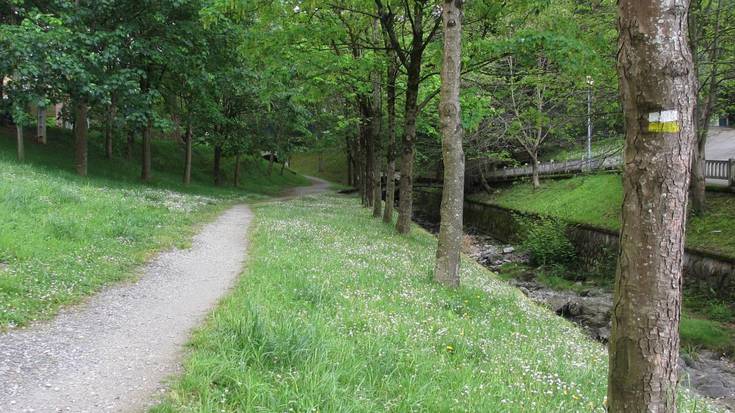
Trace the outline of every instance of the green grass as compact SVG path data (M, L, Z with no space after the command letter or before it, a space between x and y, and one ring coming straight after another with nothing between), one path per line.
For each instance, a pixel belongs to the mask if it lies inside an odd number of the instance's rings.
M291 157L290 166L293 170L305 175L318 177L336 183L347 185L347 161L345 151L340 148L331 148L323 151L322 155L323 163L323 170L319 172L319 152L314 151L295 154Z
M398 236L390 226L377 223L356 199L331 195L257 205L252 235L250 257L240 282L194 336L183 376L174 383L163 403L152 411L158 413L189 412L409 412L491 411L516 412L604 411L607 357L604 347L587 339L579 328L536 305L475 262L465 259L462 269L463 286L456 290L444 289L431 281L436 238L416 228L410 236ZM715 411L688 393L681 401L681 411Z
M731 329L727 329L720 323L716 321L700 318L684 313L681 320L680 331L682 347L690 346L697 348L705 348L732 356L735 355L735 332Z
M599 174L601 175L578 176L570 179L558 180L543 180L541 189L534 191L528 182L518 182L493 194L475 194L470 198L519 210L558 217L571 222L587 224L612 230L618 230L620 225L620 208L622 204L622 186L621 177L616 174ZM708 193L708 211L706 215L693 217L688 221L687 246L735 258L735 220L735 199L732 195Z
M158 250L187 244L196 227L235 201L263 198L286 187L305 183L303 177L291 173L283 177L267 177L254 161L243 172L243 188L214 188L209 182L206 152L197 150L193 185L185 188L180 182L180 149L173 142L157 142L154 146L154 181L149 185L142 185L138 178L138 165L119 158L108 161L101 158L99 139L94 139L90 146L90 178L80 178L73 173L73 158L69 131L50 130L49 145L43 146L27 142L26 162L20 165L15 158L15 143L10 130L0 128L0 329L25 324L37 319L51 317L62 305L76 302L107 284L131 277L136 267Z
M586 141L575 143L574 147L568 148L561 147L557 144L547 150L542 149L541 154L541 161L546 162L553 160L556 162L561 162L569 160L585 159L587 155L587 150ZM593 139L592 146L592 156L598 156L616 154L621 154L624 144L624 138L606 138L601 140L597 139Z

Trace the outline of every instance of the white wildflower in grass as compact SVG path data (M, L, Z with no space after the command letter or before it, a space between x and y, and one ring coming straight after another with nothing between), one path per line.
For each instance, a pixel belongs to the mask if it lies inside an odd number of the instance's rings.
M398 236L392 227L374 219L354 198L326 195L282 202L270 202L256 207L256 221L247 268L240 284L195 336L184 376L173 387L167 400L153 412L195 411L200 412L318 411L323 412L427 411L468 412L604 412L607 359L604 347L586 338L579 328L539 306L471 260L464 260L462 270L463 287L453 292L431 282L436 239L416 227L410 236ZM713 412L717 409L687 392L682 392L680 412Z

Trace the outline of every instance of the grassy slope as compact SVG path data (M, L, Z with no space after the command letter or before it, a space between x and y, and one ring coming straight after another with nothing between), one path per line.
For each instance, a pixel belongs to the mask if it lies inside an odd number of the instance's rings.
M309 152L294 154L291 159L291 168L296 171L305 175L318 177L332 182L347 185L347 162L344 150L336 148L324 150L323 157L324 171L318 172L318 152Z
M568 160L584 159L587 155L586 142L576 142L572 148L560 148L557 143L547 149L542 147L541 160L545 162L553 160L557 162L562 162ZM623 138L608 138L602 139L594 139L592 143L592 152L593 156L609 155L617 153L621 155L624 143Z
M620 176L613 174L582 176L564 180L549 180L543 181L541 190L534 191L528 182L518 182L509 188L492 195L477 194L470 197L474 199L491 202L514 209L551 215L563 218L573 222L583 223L614 230L619 228L620 205L622 204L622 185ZM702 217L692 217L688 223L687 246L710 251L728 256L735 257L735 239L732 235L735 231L735 203L732 195L708 193L708 213Z
M73 174L71 145L68 131L51 130L50 142L46 147L27 142L27 163L20 165L15 159L15 144L10 130L2 129L0 133L0 329L53 315L60 305L76 301L81 297L97 290L105 284L125 278L155 250L187 243L196 225L206 220L235 199L259 198L288 186L303 184L305 180L297 174L268 178L253 164L246 169L243 178L244 188L213 188L204 172L207 168L203 152L196 155L194 182L188 189L180 184L180 149L172 142L156 142L154 153L154 180L148 187L139 184L137 164L118 159L107 161L98 156L102 151L97 140L90 147L90 178L84 179Z
M240 283L194 336L184 376L174 383L164 403L152 410L157 413L190 412L368 412L387 411L402 412L497 411L510 412L603 411L607 357L602 346L589 340L573 324L537 306L476 263L466 259L462 271L464 286L454 292L430 282L436 240L420 229L405 237L397 235L390 226L378 225L353 197L322 196L257 206L249 262ZM704 404L687 397L680 411L707 411Z
M535 192L527 182L520 182L507 189L493 195L479 194L471 198L491 202L511 208L560 217L573 222L583 223L614 230L619 228L619 207L622 203L622 186L620 175L608 174L604 175L582 176L566 180L543 181L543 187ZM710 298L695 297L685 297L686 306L680 329L684 348L697 348L702 347L735 355L735 330L730 326L733 320L732 307ZM688 225L687 246L735 257L735 209L732 195L708 193L709 210L707 216L690 218Z

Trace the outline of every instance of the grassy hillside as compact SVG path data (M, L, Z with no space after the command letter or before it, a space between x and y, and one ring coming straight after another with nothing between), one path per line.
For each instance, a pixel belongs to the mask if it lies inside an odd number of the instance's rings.
M622 178L616 174L603 174L601 175L582 176L563 180L546 180L542 182L542 188L534 192L529 182L519 182L494 194L481 194L471 195L472 199L488 202L515 209L560 217L569 221L588 224L613 230L620 229L620 208L622 204ZM709 213L701 217L692 217L688 223L687 246L735 257L735 239L732 235L735 231L735 197L727 194L707 193Z
M183 377L174 384L164 403L152 410L157 413L192 412L462 412L604 412L607 357L604 347L586 338L582 331L569 322L538 306L473 261L465 260L462 269L463 287L455 290L444 289L431 281L436 239L418 228L409 236L397 235L391 226L378 224L356 199L333 195L257 205L249 262L239 285L211 316L205 326L195 334ZM682 412L708 411L706 403L688 396L680 403Z
M332 182L347 185L347 159L343 149L337 148L333 148L324 150L321 156L323 157L323 170L319 172L319 152L306 152L292 155L290 166L293 170L305 175L318 177Z
M2 129L0 133L0 329L25 323L54 314L61 305L77 301L108 283L129 277L132 271L156 250L186 244L196 227L235 200L261 198L290 186L306 184L306 179L293 173L282 176L266 177L260 161L252 161L243 169L243 188L215 188L210 185L208 158L206 151L196 151L194 182L190 187L183 187L180 176L181 150L173 142L156 142L154 146L154 181L149 185L140 185L138 164L118 158L110 161L101 158L102 149L97 138L90 146L90 178L80 178L73 173L71 137L68 131L52 130L46 147L27 142L27 161L20 165L15 159L15 143L12 130Z

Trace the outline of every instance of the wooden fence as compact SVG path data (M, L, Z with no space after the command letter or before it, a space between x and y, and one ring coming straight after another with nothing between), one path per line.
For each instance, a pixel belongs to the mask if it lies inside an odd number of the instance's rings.
M622 167L622 156L616 154L615 156L601 157L590 159L580 159L561 162L553 162L539 163L538 168L540 176L552 176L567 175L600 170L610 170ZM488 182L494 182L511 181L519 178L531 176L533 172L532 166L528 165L517 167L508 167L486 170L481 169L485 166L480 162L468 162L466 173L473 175L481 173ZM724 180L728 181L728 186L735 188L735 159L728 160L707 160L705 166L705 177L709 179Z

